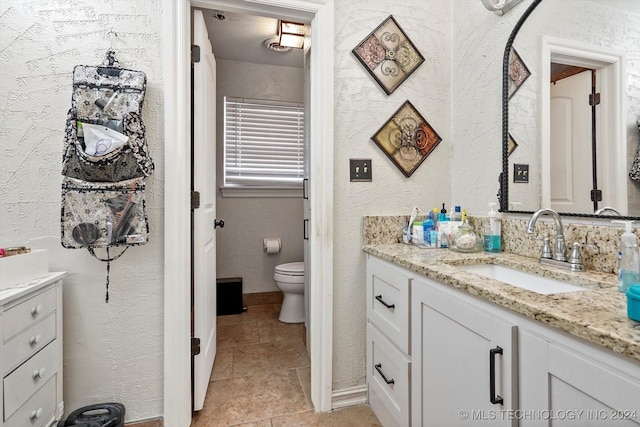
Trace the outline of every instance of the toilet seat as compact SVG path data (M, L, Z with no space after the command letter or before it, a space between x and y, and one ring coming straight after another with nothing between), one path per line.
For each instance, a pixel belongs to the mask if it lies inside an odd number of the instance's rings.
M304 276L304 262L291 262L293 263L280 264L275 267L275 273L278 274L290 276Z

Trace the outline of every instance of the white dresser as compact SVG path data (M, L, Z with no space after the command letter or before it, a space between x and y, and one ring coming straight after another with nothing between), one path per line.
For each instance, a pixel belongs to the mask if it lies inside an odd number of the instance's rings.
M2 386L0 393L3 408L0 427L35 427L48 426L61 418L63 412L62 377L62 281L63 273L49 273L43 277L18 286L0 291L0 327L2 331L2 339L0 343L0 368L2 372Z

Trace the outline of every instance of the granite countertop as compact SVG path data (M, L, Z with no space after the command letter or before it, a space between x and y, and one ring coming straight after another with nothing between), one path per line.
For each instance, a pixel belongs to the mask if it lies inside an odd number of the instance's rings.
M400 243L363 245L363 250L368 253L503 307L634 359L640 361L640 323L627 318L626 296L617 290L617 279L614 274L589 271L577 273L540 265L536 259L508 253L460 253L444 249L428 249ZM543 295L458 269L455 265L469 265L487 262L505 266L586 287L586 291L562 293Z

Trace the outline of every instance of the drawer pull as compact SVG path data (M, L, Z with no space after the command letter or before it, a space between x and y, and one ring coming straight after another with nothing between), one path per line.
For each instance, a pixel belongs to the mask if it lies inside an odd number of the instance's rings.
M503 404L503 398L495 394L495 358L496 354L503 355L503 349L498 346L496 348L490 349L490 355L489 359L490 367L489 365L490 371L490 402L493 404Z
M36 381L44 377L45 369L46 368L42 368L38 370L34 370L32 376L35 382Z
M43 409L41 408L36 409L38 410L33 410L30 415L30 419L33 421L37 420L42 417Z
M379 364L375 365L374 366L383 379L387 384L395 384L395 383L394 379L387 379L387 378L382 371L382 366L380 362Z
M389 304L382 299L382 295L377 295L379 296L375 296L376 301L377 300L387 308L391 310L394 309L395 309L395 304Z
M29 339L29 343L31 346L35 346L39 344L42 340L42 337L39 333L38 335L32 336Z
M37 317L42 311L43 307L41 304L39 304L31 308L31 314L33 317Z

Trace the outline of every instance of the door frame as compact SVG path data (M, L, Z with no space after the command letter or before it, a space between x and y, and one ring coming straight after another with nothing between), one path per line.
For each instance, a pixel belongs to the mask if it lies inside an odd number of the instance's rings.
M621 201L627 201L626 152L625 91L622 85L625 80L625 53L612 49L544 35L541 42L540 105L541 149L541 202L543 207L548 206L551 200L550 163L550 88L549 81L551 61L594 69L599 73L599 80L602 97L598 128L599 135L614 143L603 151L603 165L612 171L599 181L601 189L613 193L612 202L606 206L614 206L623 215L627 215L628 203L621 204Z
M309 237L311 250L310 299L318 309L311 311L311 398L316 411L323 412L331 410L332 387L333 269L333 201L334 31L334 0L164 0L162 15L164 98L164 140L165 144L164 185L164 424L174 426L188 426L191 420L190 341L190 232L190 209L189 200L190 178L190 31L190 6L232 10L274 15L311 22L313 41L311 57L310 137L311 141L310 194L311 212Z

